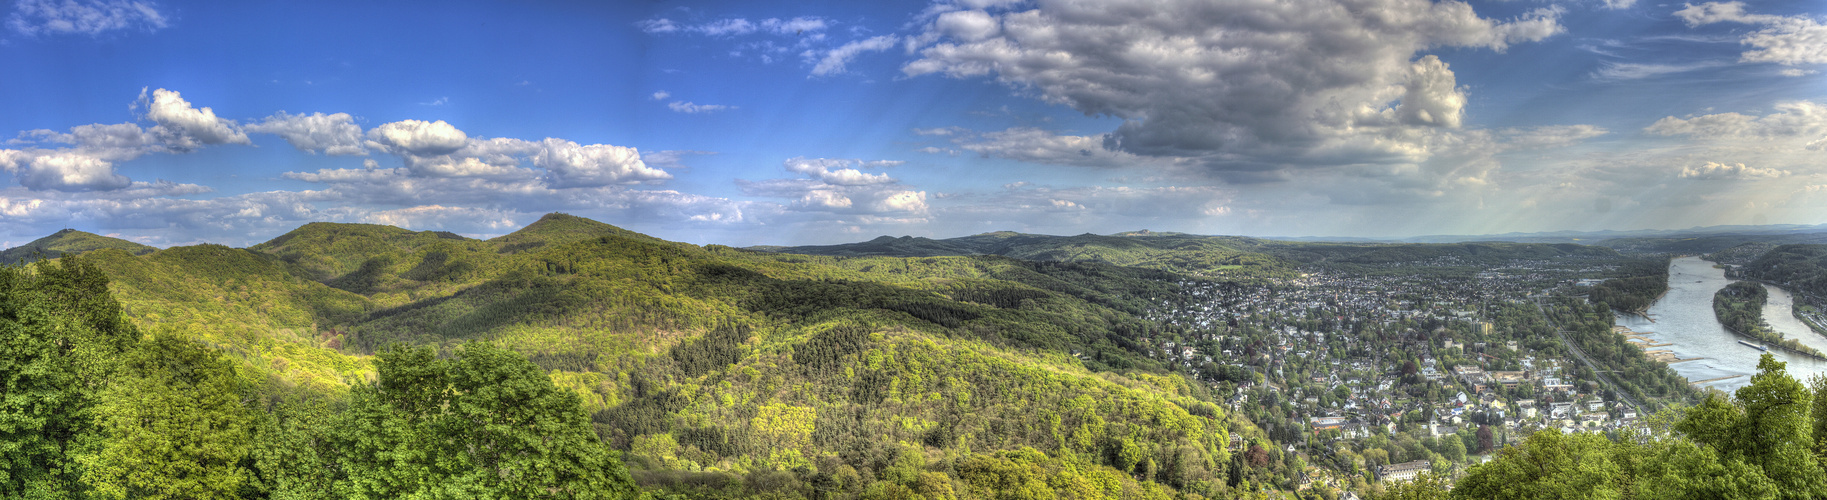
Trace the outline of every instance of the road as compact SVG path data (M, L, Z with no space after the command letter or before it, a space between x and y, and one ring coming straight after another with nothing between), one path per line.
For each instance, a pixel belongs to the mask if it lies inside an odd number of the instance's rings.
M1535 302L1538 308L1555 332L1560 341L1583 363L1591 369L1601 382L1611 387L1618 397L1627 403L1641 415L1642 407L1624 391L1622 386L1614 382L1607 376L1606 372L1602 370L1585 355L1583 351L1566 337L1565 333L1546 311L1541 301L1543 297L1537 296Z

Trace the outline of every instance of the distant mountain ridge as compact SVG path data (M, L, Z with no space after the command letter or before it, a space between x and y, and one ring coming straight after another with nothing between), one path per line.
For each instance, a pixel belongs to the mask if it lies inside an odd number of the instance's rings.
M55 258L67 253L79 254L99 249L110 248L120 249L136 255L143 255L157 250L157 248L117 238L109 237L72 229L64 229L45 237L0 252L0 263L15 264L33 261L39 258Z
M792 247L749 247L753 250L781 253L851 257L868 256L914 257L995 255L1025 260L1063 262L1095 262L1202 275L1249 278L1291 276L1300 264L1326 263L1350 265L1375 265L1446 258L1474 261L1525 258L1551 258L1572 255L1616 255L1613 249L1567 243L1470 242L1425 244L1393 242L1294 242L1235 236L1206 236L1181 233L1157 233L1144 230L1105 235L1049 236L1002 231L948 239L884 236L859 243Z

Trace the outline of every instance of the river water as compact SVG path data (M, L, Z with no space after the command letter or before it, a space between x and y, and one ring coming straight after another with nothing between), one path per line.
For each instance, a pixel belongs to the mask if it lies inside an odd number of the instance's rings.
M1724 271L1713 267L1712 263L1693 256L1672 260L1670 271L1669 292L1650 307L1648 318L1632 315L1617 315L1617 324L1647 335L1653 342L1672 344L1651 349L1667 349L1683 359L1698 358L1669 365L1678 373L1690 381L1712 381L1701 384L1730 392L1748 384L1762 352L1737 342L1743 338L1732 334L1719 324L1712 310L1712 298L1716 292L1733 281L1724 277ZM1767 287L1770 296L1763 313L1765 321L1787 338L1795 338L1807 345L1827 353L1827 338L1815 333L1793 316L1791 309L1792 296L1780 288ZM1805 383L1814 374L1827 374L1827 363L1772 349L1771 353L1780 361L1787 362L1787 373Z

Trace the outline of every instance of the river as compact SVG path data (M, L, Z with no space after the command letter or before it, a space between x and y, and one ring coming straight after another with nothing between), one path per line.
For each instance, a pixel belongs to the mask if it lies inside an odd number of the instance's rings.
M1672 344L1651 349L1667 349L1683 359L1699 358L1669 365L1678 373L1690 381L1716 380L1702 385L1721 389L1730 392L1749 383L1762 352L1736 342L1742 338L1732 334L1719 324L1712 310L1712 298L1716 292L1733 281L1724 277L1724 271L1713 267L1713 263L1694 257L1674 259L1670 267L1669 292L1650 307L1647 318L1634 315L1617 315L1617 324L1643 334L1658 344ZM1793 316L1791 308L1792 296L1780 288L1766 286L1770 297L1764 308L1764 320L1787 338L1796 338L1806 345L1827 353L1827 338L1815 333ZM1827 374L1827 362L1775 350L1770 350L1778 360L1787 362L1787 373L1805 383L1814 374Z

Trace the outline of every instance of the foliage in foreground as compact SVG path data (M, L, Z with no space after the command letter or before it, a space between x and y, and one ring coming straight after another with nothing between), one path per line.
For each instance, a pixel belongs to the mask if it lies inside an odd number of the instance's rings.
M94 498L618 498L632 496L634 487L615 454L591 430L576 394L555 387L545 373L520 355L484 343L465 344L454 359L438 360L430 350L395 349L380 356L377 383L355 385L347 401L317 399L248 377L218 351L190 341L187 334L163 330L145 339L123 316L109 292L107 276L88 262L67 256L57 262L41 261L30 267L0 267L0 498L61 499Z
M1592 433L1565 434L1551 428L1532 435L1522 446L1503 449L1494 460L1471 468L1448 492L1437 480L1393 486L1377 498L1426 499L1730 499L1802 499L1827 497L1827 471L1822 465L1827 458L1827 378L1816 377L1809 388L1786 373L1784 364L1765 353L1750 385L1737 390L1731 401L1717 396L1684 411L1667 411L1647 419L1646 425L1610 436Z

